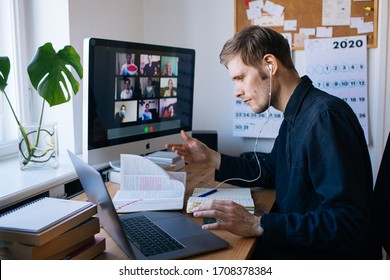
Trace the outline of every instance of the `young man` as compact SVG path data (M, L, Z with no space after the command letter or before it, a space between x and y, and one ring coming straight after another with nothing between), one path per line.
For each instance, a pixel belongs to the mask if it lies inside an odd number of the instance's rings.
M260 162L224 155L210 149L206 145L182 132L183 143L166 145L189 163L207 163L216 169L215 180L222 181L231 178L241 178L253 181L250 183L235 179L229 183L242 186L276 188L276 200L270 212L260 216L251 215L242 206L230 201L210 201L202 204L194 209L194 217L217 217L221 222L202 226L205 230L222 229L241 236L256 236L260 238L252 258L283 259L373 259L381 257L380 248L375 241L371 218L373 181L370 159L363 131L355 114L345 102L314 87L308 76L300 78L293 64L288 43L280 34L270 29L257 26L249 26L236 33L234 37L226 42L220 55L221 63L227 67L229 74L235 85L235 96L243 100L256 113L265 112L270 105L284 113L284 119L272 150L265 159Z
M131 99L133 96L133 90L131 88L131 80L128 78L126 78L125 81L125 87L122 91L120 95L120 99Z

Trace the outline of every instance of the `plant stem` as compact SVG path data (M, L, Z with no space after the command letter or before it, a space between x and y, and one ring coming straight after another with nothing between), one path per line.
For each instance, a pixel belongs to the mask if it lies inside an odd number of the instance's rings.
M54 149L49 149L45 150L43 154L39 156L35 155L35 153L38 147L41 134L41 130L43 118L44 109L45 105L45 99L42 100L42 106L38 123L36 130L36 135L33 146L29 139L28 135L32 132L27 133L25 128L19 120L17 116L5 91L2 91L4 94L9 105L13 115L17 123L20 132L23 139L19 143L19 148L20 152L23 156L23 165L26 165L30 162L46 162L50 160L51 156L49 156L46 160L40 161L35 160L35 158L40 158L46 156L49 152L53 151L54 154L56 152L52 150ZM22 145L23 140L25 142L27 155L24 155ZM51 134L47 130L46 133Z
M20 122L18 118L8 97L8 96L5 91L3 91L12 113L16 121L22 136L26 144L28 154L28 158L31 158L32 154L31 153L31 145L29 141L28 136L23 126Z
M21 126L21 124L15 113L10 101L5 91L3 91L3 92L10 107L13 115L19 127Z
M43 115L45 103L45 99L43 99L42 102L43 102L42 105L40 116L37 129L37 132L34 145L32 151L32 155L34 155L37 145L38 147L39 140L41 129L42 119L43 121Z

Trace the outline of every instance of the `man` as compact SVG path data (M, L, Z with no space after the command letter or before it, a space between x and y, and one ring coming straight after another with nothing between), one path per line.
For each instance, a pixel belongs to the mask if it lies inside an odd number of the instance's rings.
M371 223L371 202L373 183L370 159L364 135L355 114L345 102L338 98L314 88L310 79L306 76L300 78L293 64L288 43L280 34L270 29L257 26L249 26L236 33L234 37L226 42L220 55L221 63L227 67L230 76L235 84L235 97L242 99L256 114L266 111L270 105L284 113L284 119L272 150L261 162L224 155L210 149L206 145L182 132L183 144L166 144L189 163L207 163L216 169L215 180L222 181L232 178L242 178L246 180L232 180L232 184L241 186L275 188L276 192L276 199L271 211L260 216L251 215L241 206L231 201L208 201L194 209L194 217L215 217L222 221L202 226L205 230L222 229L244 237L255 236L259 237L253 258L280 259L365 259L380 258L380 247L376 244Z
M170 60L168 60L163 70L162 75L165 76L171 76L173 75L172 68L172 64Z
M125 122L126 112L126 107L125 105L121 105L120 110L120 111L115 114L115 120L120 123L121 123Z
M133 96L133 90L131 88L131 83L130 79L126 78L125 81L125 87L122 91L120 95L120 98L123 99L131 99Z
M148 104L149 103L145 104L145 110L142 115L142 120L151 120L152 118L152 114L149 110L150 105Z
M143 70L143 74L146 76L153 76L155 72L155 67L153 63L152 56L153 55L149 55L147 56L148 60L148 63L144 66Z
M126 63L123 64L121 68L121 74L124 75L129 75L131 74L129 70L128 69L129 66L132 65L132 58L131 54L127 53L126 54Z
M151 77L150 77L148 78L147 79L147 85L144 89L144 91L142 97L143 98L152 98L156 97L155 91L154 90L153 81Z

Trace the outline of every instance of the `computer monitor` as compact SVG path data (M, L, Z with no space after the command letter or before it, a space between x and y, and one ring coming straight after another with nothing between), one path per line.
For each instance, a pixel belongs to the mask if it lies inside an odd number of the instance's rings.
M181 129L191 134L192 128L195 52L193 49L94 38L84 39L84 67L85 71L83 83L84 90L83 127L83 158L91 165L96 166L120 159L120 154L125 153L142 155L154 151L163 149L166 143L181 141L180 136Z

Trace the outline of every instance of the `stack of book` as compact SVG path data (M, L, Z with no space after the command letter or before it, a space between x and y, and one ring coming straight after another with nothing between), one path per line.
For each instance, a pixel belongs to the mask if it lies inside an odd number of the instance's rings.
M93 216L97 213L97 208L95 204L89 202L43 197L6 212L0 215L0 242L6 247L5 252L6 257L12 259L22 259L26 260L33 259L92 259L105 250L105 238L97 235L100 231L99 219Z

